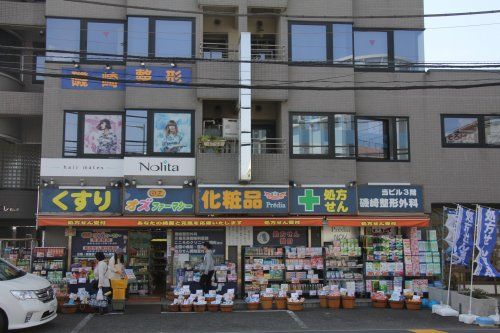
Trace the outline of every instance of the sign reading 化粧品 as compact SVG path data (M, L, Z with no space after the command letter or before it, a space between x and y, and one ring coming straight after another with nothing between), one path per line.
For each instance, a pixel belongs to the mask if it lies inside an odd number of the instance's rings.
M240 213L255 214L266 213L287 214L289 209L288 188L247 188L239 187L235 188L215 187L204 187L199 189L198 200L199 214L229 214Z
M126 188L124 194L124 214L141 215L157 215L161 214L176 215L194 215L194 189L192 188L173 189L153 188Z
M358 212L406 212L410 213L415 212L424 212L423 197L423 191L422 186L408 185L358 185Z
M295 214L325 214L329 215L356 214L356 191L355 187L338 188L332 187L306 187L302 188L292 188L290 196L290 213Z

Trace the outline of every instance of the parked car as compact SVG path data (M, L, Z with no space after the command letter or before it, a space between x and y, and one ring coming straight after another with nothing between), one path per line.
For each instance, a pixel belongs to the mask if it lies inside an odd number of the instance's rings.
M50 283L45 279L22 271L4 260L0 259L0 333L4 333L9 329L20 329L40 325L48 322L57 317L57 301Z

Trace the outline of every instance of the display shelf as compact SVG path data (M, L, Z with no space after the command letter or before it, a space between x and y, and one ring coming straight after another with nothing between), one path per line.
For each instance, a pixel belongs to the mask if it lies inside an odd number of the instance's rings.
M35 247L32 251L32 258L31 268L32 274L44 277L52 283L55 284L62 282L66 271L66 249L62 247Z
M249 291L256 292L264 290L272 285L280 284L285 282L285 274L284 249L280 247L244 247L242 254L242 261L244 265L242 271L243 274L242 279L242 295Z

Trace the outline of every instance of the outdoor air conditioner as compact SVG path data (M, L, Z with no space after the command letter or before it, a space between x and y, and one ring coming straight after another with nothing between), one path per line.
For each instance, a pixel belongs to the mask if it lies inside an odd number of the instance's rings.
M227 118L223 118L223 128L222 133L224 138L227 139L238 139L239 137L239 123L238 119Z

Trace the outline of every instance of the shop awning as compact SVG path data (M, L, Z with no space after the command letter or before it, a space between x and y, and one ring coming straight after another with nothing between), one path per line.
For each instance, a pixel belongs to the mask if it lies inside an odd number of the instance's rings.
M170 218L160 217L70 217L38 216L38 226L47 227L52 226L69 227L67 226L82 227L151 227L156 228L167 227L227 227L234 226L285 227L292 226L296 227L319 226L323 226L323 217L293 217L271 218L258 217L246 218L219 218L209 217L205 218L199 217L174 217Z
M430 218L426 216L412 217L384 217L376 216L378 217L370 216L351 216L347 217L328 217L328 225L331 227L345 226L354 227L429 227Z

